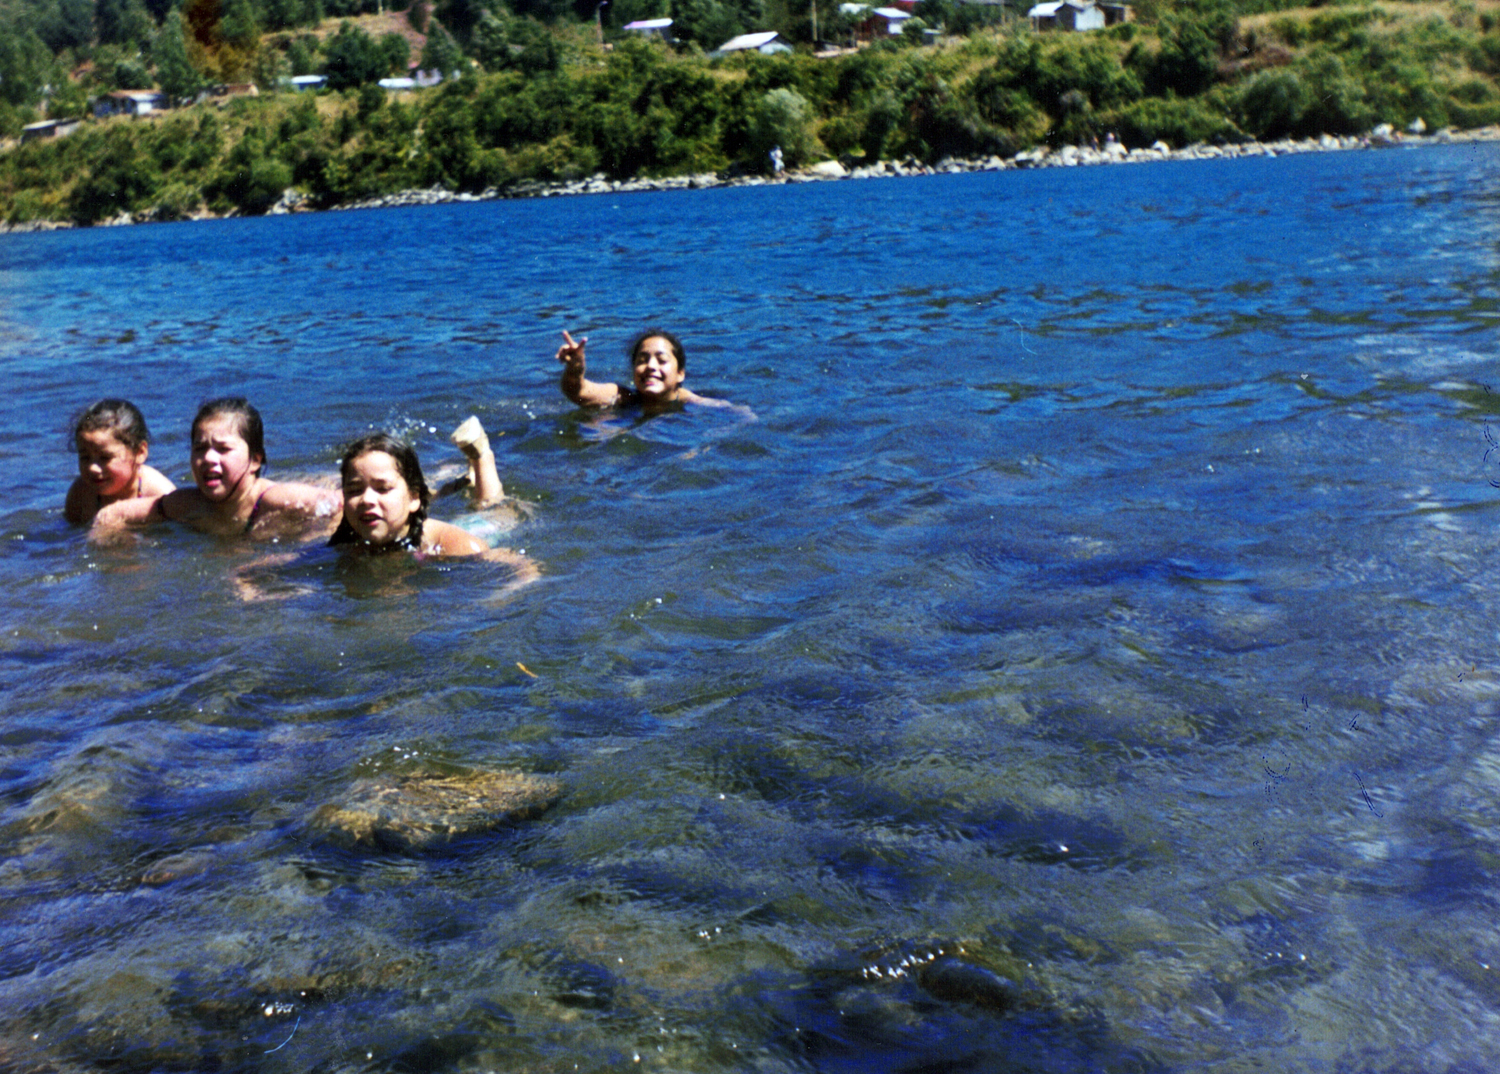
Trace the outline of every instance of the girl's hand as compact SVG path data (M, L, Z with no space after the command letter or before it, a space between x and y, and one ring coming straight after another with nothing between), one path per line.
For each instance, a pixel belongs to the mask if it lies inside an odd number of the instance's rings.
M558 360L567 366L569 372L576 372L580 377L584 374L586 365L585 358L585 346L588 338L583 336L582 340L575 341L568 331L564 330L563 335L565 342L559 349L557 353Z

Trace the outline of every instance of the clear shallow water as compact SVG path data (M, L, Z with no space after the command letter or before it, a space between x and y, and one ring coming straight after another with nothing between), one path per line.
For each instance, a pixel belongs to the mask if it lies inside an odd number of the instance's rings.
M1500 835L1495 506L1500 432L1500 152L1471 147L528 202L8 237L0 241L0 456L15 486L0 520L0 804L0 1065L21 1069L874 1071L921 1070L1488 1070L1500 1054L1500 953L1493 890ZM167 530L128 550L97 550L60 522L69 416L101 394L132 397L155 426L152 462L185 481L186 424L201 399L247 393L265 414L273 474L330 475L336 444L374 425L414 431L428 469L451 457L442 435L471 410L491 429L508 489L537 507L514 541L546 565L542 583L497 605L491 568L470 563L375 579L314 554L285 574L311 591L273 604L240 604L228 579L258 552ZM567 794L543 816L421 855L347 850L320 838L310 816L364 775L499 769L555 774ZM688 342L690 386L754 405L754 424L702 411L639 421L580 416L556 394L553 352L562 327L590 334L593 370L623 375L625 339L659 321ZM1021 1004L1002 1011L988 973L1015 980ZM181 878L143 885L166 862Z

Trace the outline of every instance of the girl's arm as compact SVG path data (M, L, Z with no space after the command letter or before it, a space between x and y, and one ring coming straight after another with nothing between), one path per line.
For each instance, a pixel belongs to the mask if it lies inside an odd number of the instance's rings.
M563 331L565 342L558 350L557 357L564 367L560 382L562 393L576 405L590 407L607 407L616 404L620 397L620 389L616 384L590 381L586 377L585 345L588 338L576 342L567 331Z
M428 519L422 524L423 550L426 554L438 556L472 556L487 553L488 547L483 541L461 528L438 520Z
M431 555L460 556L479 556L487 562L503 564L513 571L510 580L494 594L493 599L501 598L537 580L541 576L536 562L521 553L502 548L489 548L483 541L459 527L437 520L428 519L423 526L425 551Z
M179 490L158 496L134 498L107 505L100 509L94 517L90 537L97 541L104 541L129 529L165 521L170 517L168 500L183 498L190 490ZM177 511L179 518L183 512Z
M294 528L297 539L310 540L331 534L336 525L342 509L340 495L334 490L296 482L277 482L264 491L257 507L256 522L273 518L280 524Z

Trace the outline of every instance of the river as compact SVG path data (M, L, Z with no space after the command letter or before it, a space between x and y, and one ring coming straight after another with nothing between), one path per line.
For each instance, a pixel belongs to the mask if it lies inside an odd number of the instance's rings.
M1500 468L1500 147L1460 146L475 204L0 236L0 458L18 482L0 516L0 1068L30 1071L1224 1071L1480 1071L1500 1064L1500 745L1495 526ZM152 463L185 484L188 421L200 400L246 394L265 415L271 476L332 477L339 444L376 427L413 437L429 470L455 459L445 433L471 412L489 427L507 489L532 510L509 539L542 565L541 581L502 600L495 566L436 562L373 578L315 550L284 571L285 599L244 603L232 581L264 549L163 528L123 547L99 547L61 520L72 416L101 395L132 398L153 424ZM563 788L544 812L430 846L351 845L318 820L372 781L524 771ZM639 416L579 413L556 390L560 331L588 334L591 372L624 379L629 336L659 323L687 344L688 387L753 407Z

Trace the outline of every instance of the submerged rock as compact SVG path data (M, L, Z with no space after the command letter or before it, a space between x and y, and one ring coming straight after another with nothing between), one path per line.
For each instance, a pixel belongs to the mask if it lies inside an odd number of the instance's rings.
M320 807L312 816L312 827L324 836L341 843L417 851L490 830L509 822L535 817L556 802L564 790L561 781L512 771L441 775L393 776L357 780L342 799Z
M1003 976L979 965L950 956L943 956L922 966L917 971L917 982L931 995L948 1002L964 1002L996 1012L1007 1012L1022 1006L1022 995L1017 985Z
M145 869L139 881L143 886L160 887L180 879L199 875L205 872L215 863L217 856L211 848L201 848L171 855L160 859Z

